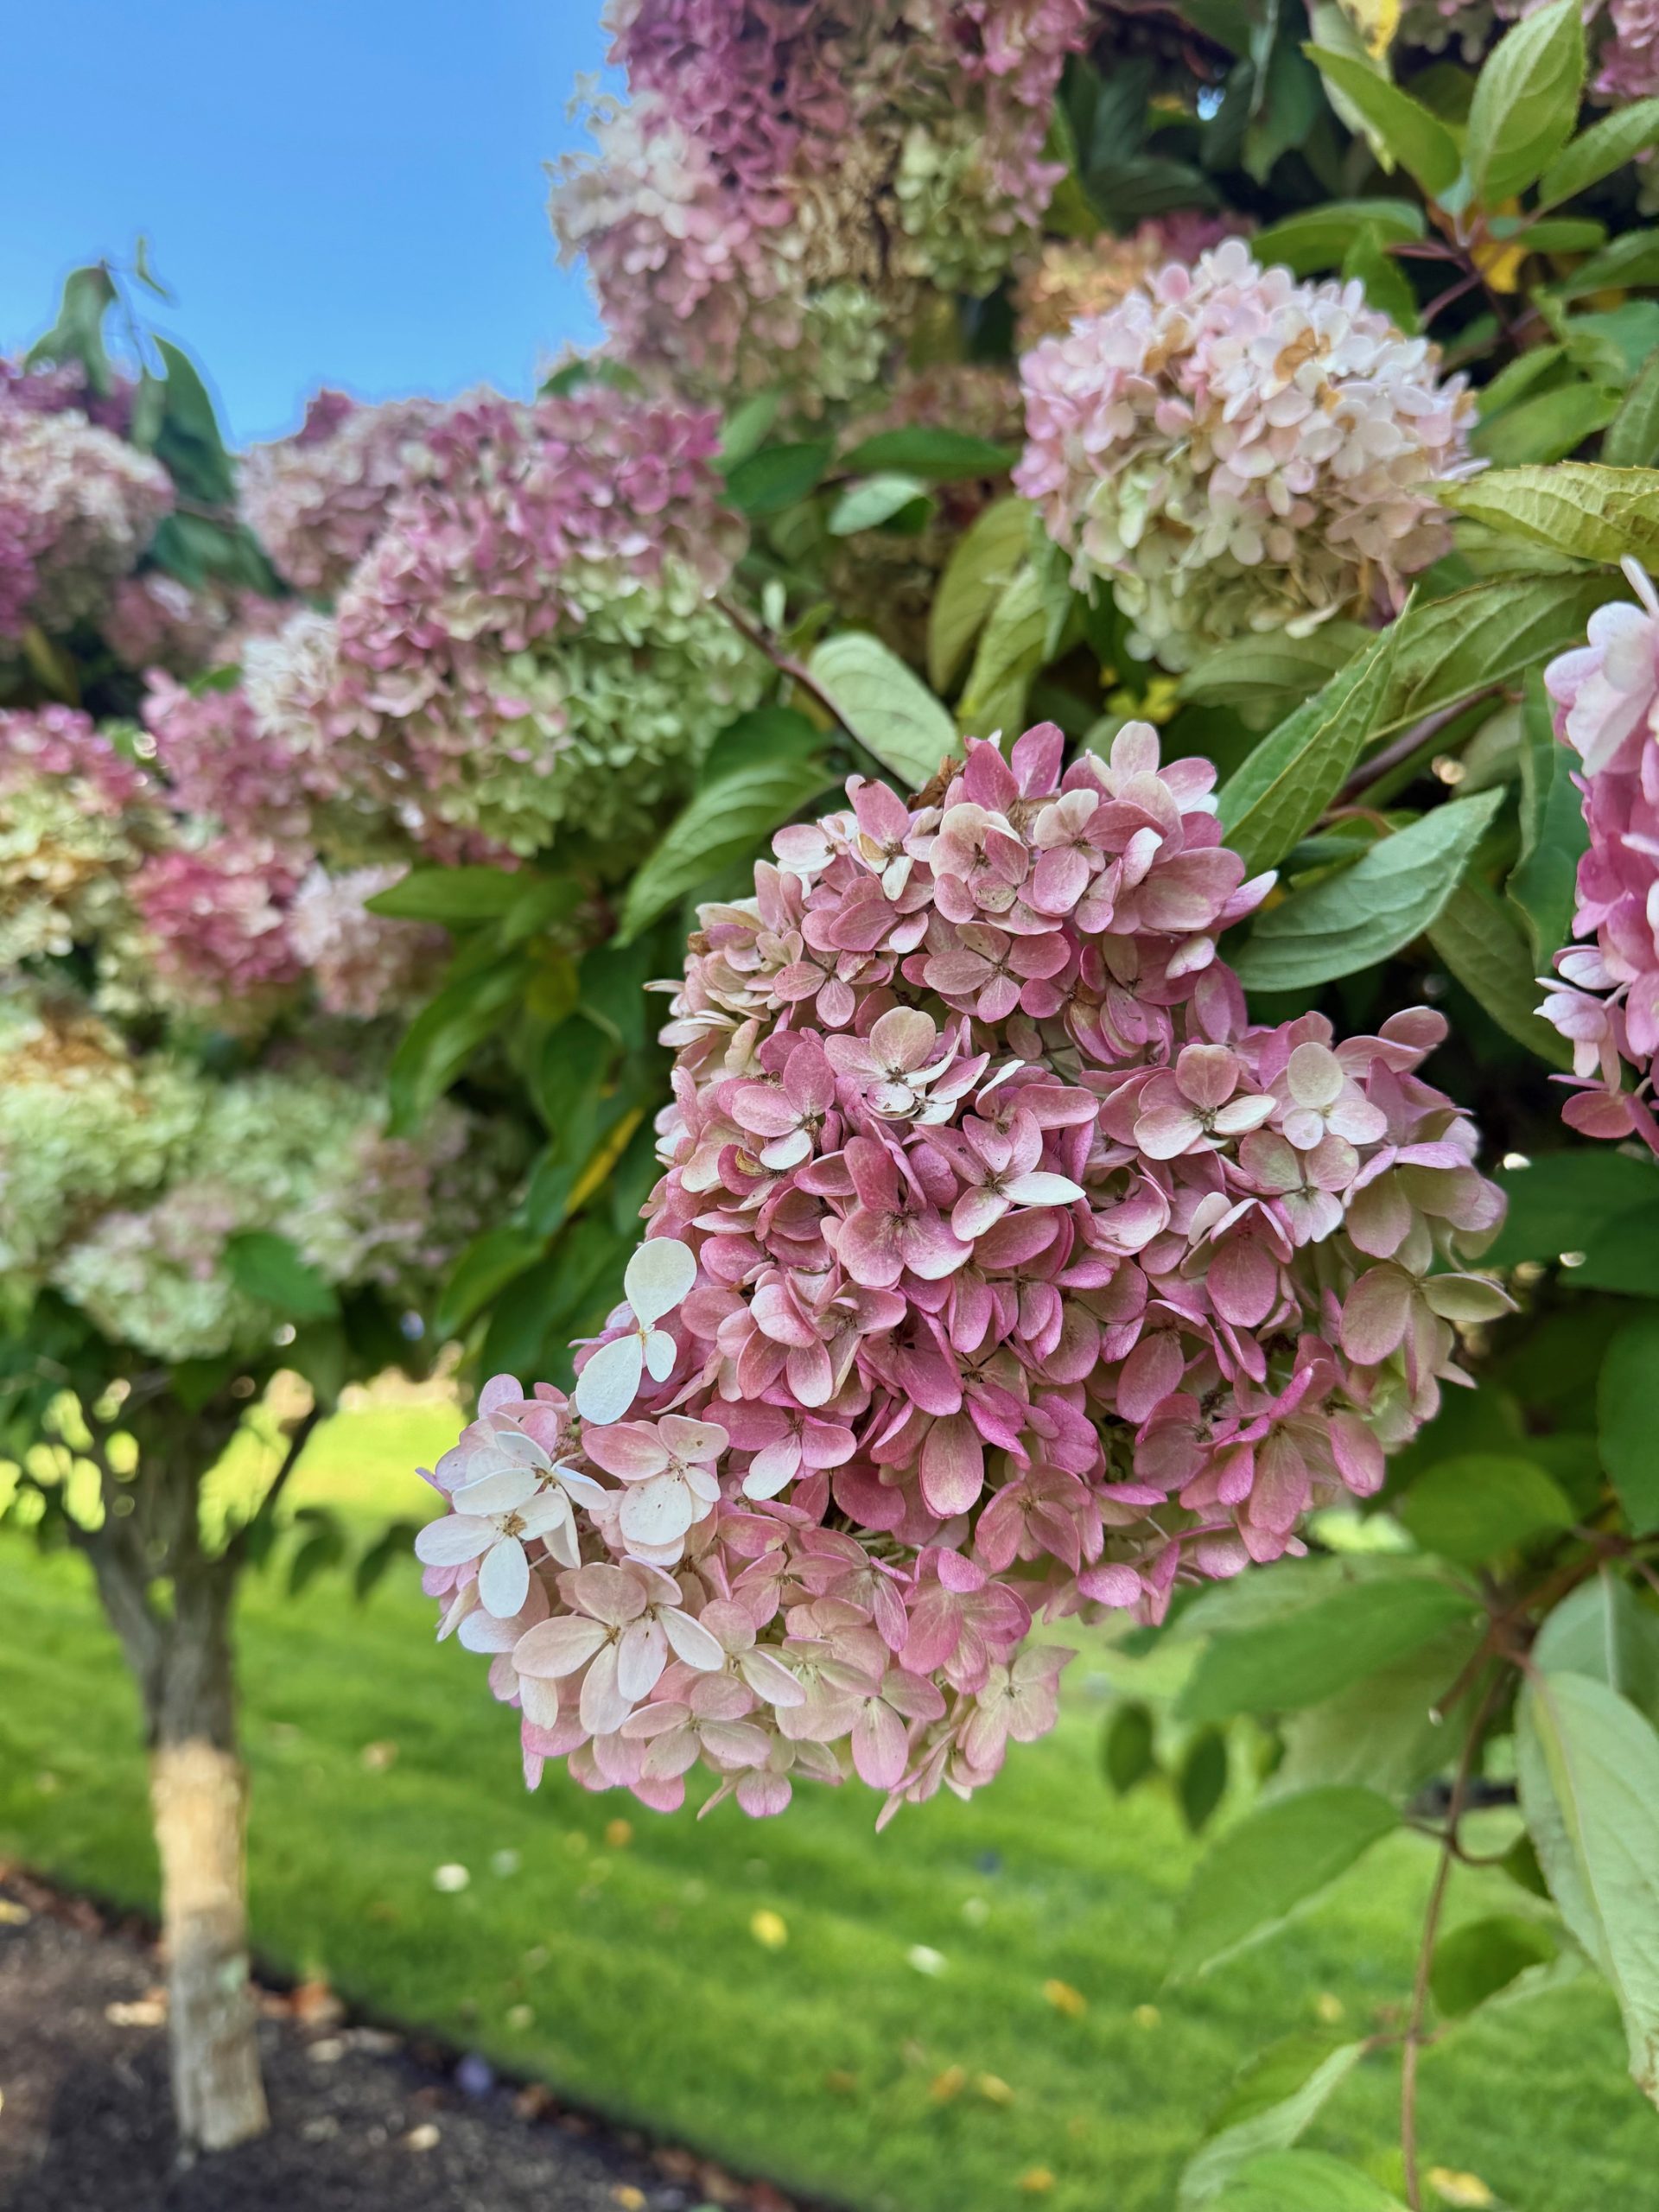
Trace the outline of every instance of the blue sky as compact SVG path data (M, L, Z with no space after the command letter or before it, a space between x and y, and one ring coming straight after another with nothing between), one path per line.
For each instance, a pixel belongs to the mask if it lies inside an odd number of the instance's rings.
M104 253L128 257L140 232L176 304L150 308L157 327L188 347L206 371L238 442L275 435L296 423L307 393L325 380L372 398L412 391L448 394L480 382L524 392L538 363L598 328L579 271L558 269L545 214L542 162L584 139L564 112L576 73L598 71L604 49L594 0L53 0L13 11L4 39L8 96L0 157L0 350L12 351L49 323L66 270Z

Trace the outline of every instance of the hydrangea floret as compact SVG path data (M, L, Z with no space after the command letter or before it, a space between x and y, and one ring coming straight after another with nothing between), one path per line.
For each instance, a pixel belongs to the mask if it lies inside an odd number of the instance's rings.
M798 1776L862 1779L892 1811L946 1786L965 1795L1054 1720L1062 1649L1025 1642L1035 1622L1112 1612L1159 1619L1177 1582L1219 1578L1294 1549L1311 1508L1379 1488L1387 1451L1414 1434L1458 1370L1457 1326L1504 1310L1503 1290L1463 1265L1502 1217L1469 1121L1417 1071L1446 1025L1422 1008L1339 1042L1322 1016L1255 1026L1216 940L1270 888L1223 843L1206 761L1160 761L1154 728L1134 722L1066 767L1059 730L1039 725L1011 748L976 741L916 800L854 777L845 811L779 834L749 900L705 908L664 1038L678 1055L645 1236L606 1334L579 1355L575 1395L498 1376L429 1478L449 1508L416 1541L445 1632L491 1656L494 1694L518 1707L527 1778L559 1757L582 1783L672 1809L699 1765L749 1814L780 1811Z
M1425 486L1472 472L1466 446L1475 404L1462 377L1442 378L1434 346L1402 336L1353 282L1298 282L1287 270L1258 265L1243 240L1227 239L1190 267L1171 263L1115 308L1035 346L1021 361L1028 435L1015 486L1040 506L1051 536L1072 556L1077 581L1103 577L1134 626L1131 644L1175 671L1187 668L1205 649L1252 630L1300 634L1339 613L1367 619L1399 611L1407 580L1450 549L1446 517Z

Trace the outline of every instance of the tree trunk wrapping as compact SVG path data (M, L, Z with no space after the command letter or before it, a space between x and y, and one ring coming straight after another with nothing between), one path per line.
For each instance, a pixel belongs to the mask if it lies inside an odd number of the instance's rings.
M162 1878L162 1928L168 1971L169 2030L175 2103L181 2145L208 2150L224 2149L264 2132L269 2116L260 2075L246 1942L245 1835L247 1789L245 1772L236 1755L202 1736L158 1744L151 1758L151 1802Z

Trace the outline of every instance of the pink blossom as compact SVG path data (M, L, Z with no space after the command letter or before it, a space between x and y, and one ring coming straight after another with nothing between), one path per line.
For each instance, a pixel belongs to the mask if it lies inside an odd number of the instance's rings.
M1555 658L1545 671L1546 685L1557 707L1557 733L1582 759L1580 788L1590 841L1578 868L1574 937L1583 941L1560 952L1541 1012L1573 1046L1574 1090L1564 1109L1565 1119L1585 1135L1614 1140L1636 1134L1659 1153L1659 1126L1653 1111L1654 1061L1659 1048L1659 601L1646 575L1628 559L1624 567L1640 603L1614 602L1592 614L1587 645ZM1624 1068L1635 1071L1634 1087L1624 1088Z

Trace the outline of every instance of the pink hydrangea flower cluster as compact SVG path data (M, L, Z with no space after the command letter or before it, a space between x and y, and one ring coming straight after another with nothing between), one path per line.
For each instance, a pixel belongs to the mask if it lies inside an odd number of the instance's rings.
M1589 847L1579 863L1574 935L1592 941L1561 950L1541 1012L1573 1046L1575 1090L1563 1110L1567 1123L1589 1135L1616 1139L1637 1134L1659 1153L1659 1125L1654 1112L1654 1062L1659 1052L1659 596L1644 572L1629 560L1624 568L1639 601L1607 604L1590 617L1587 644L1550 662L1544 680L1557 709L1557 734L1578 753ZM1624 1068L1637 1071L1634 1088L1624 1088Z
M118 750L109 736L82 711L56 702L26 709L0 711L0 792L11 793L42 777L60 781L73 787L78 804L87 813L113 814L133 804L151 787L143 767Z
M286 910L298 887L301 867L294 856L264 841L225 835L198 845L178 847L148 855L133 875L129 892L146 938L149 960L163 987L185 1002L216 1010L298 982L303 969L289 931Z
M1179 671L1209 647L1247 631L1302 632L1337 613L1366 616L1398 608L1406 580L1448 550L1446 521L1427 485L1474 470L1466 448L1474 403L1462 376L1442 378L1435 346L1402 335L1365 302L1358 283L1300 283L1284 268L1262 269L1235 238L1203 255L1194 269L1171 264L1114 309L1036 347L1021 361L1029 438L1014 483L1040 506L1052 537L1073 555L1077 578L1107 578L1142 651Z
M424 848L454 855L468 837L520 853L535 852L573 812L600 836L641 823L667 791L683 785L707 738L756 693L761 671L729 624L709 606L747 542L742 521L721 504L713 466L719 427L711 413L596 388L527 406L486 396L458 404L426 429L426 471L405 484L340 595L332 620L307 611L247 657L247 690L258 728L320 797L380 813Z
M282 575L299 591L330 596L338 592L383 531L394 500L433 466L426 435L445 413L443 404L418 397L372 406L360 404L341 392L325 390L312 397L301 429L292 436L251 448L242 466L241 504L251 525Z
M790 380L813 403L844 397L874 379L890 341L913 313L919 285L984 294L994 287L1063 173L1043 152L1055 91L1066 55L1085 47L1098 11L1095 0L891 0L851 9L842 0L806 0L785 9L703 0L629 0L614 12L613 61L627 72L632 104L601 101L591 111L597 158L565 161L556 181L552 219L568 255L586 254L612 334L629 359L660 363L689 385L709 390Z
M151 674L141 711L154 756L180 806L189 814L208 817L238 833L286 843L306 837L312 796L333 789L330 780L312 773L307 755L296 756L279 732L263 728L245 686L193 690L155 669Z
M1630 103L1659 94L1659 8L1655 0L1608 0L1608 35L1600 51L1599 65L1593 84L1593 92L1615 103Z
M173 487L165 469L75 407L62 404L66 386L50 376L13 376L0 385L0 651L31 622L55 632L101 613L118 580L136 567L157 524L173 506Z
M678 1053L647 1230L605 1337L580 1357L575 1395L498 1376L431 1478L449 1508L416 1542L447 1632L491 1656L494 1694L519 1708L527 1778L559 1757L582 1783L672 1808L699 1764L750 1814L781 1810L795 1777L858 1777L897 1805L988 1780L1007 1749L1052 1726L1062 1649L1024 1644L1035 1621L1113 1611L1159 1618L1177 1581L1228 1576L1291 1549L1310 1507L1378 1489L1386 1449L1414 1433L1457 1370L1454 1325L1503 1311L1503 1293L1457 1265L1499 1222L1503 1198L1477 1170L1471 1124L1416 1071L1446 1025L1421 1008L1338 1044L1321 1016L1254 1027L1215 939L1268 890L1221 841L1206 761L1160 762L1154 728L1126 724L1110 753L1065 764L1059 730L1041 725L1003 753L977 742L915 802L854 778L847 810L779 835L750 901L706 908L664 1038Z

